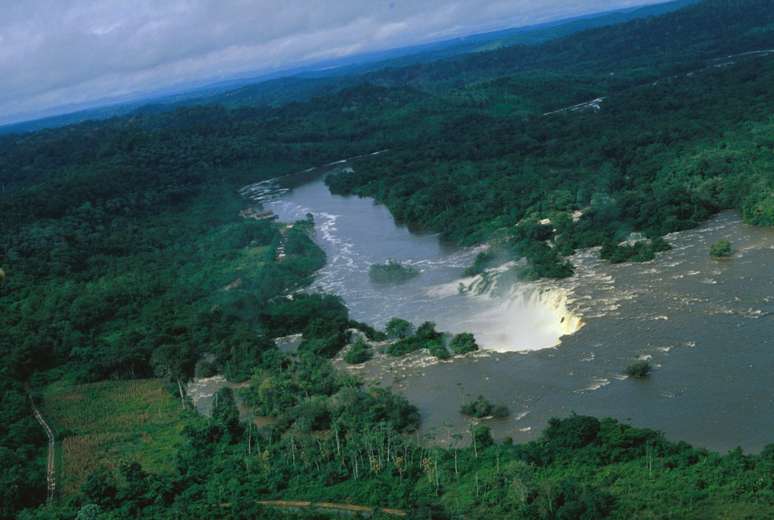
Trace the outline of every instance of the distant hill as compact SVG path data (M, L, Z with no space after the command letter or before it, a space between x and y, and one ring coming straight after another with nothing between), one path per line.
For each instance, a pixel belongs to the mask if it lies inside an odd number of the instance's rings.
M591 29L537 45L515 45L484 53L475 53L408 67L389 68L364 75L365 80L384 85L409 85L433 89L454 87L513 74L539 70L560 70L565 73L582 74L616 73L626 69L630 77L661 77L676 67L689 69L702 60L714 58L722 55L774 47L774 3L770 0L706 0L665 15L642 18L610 26Z
M313 71L245 86L237 89L196 100L197 103L215 102L228 106L263 105L277 106L288 102L308 100L315 95L328 94L364 81L363 75L384 70L403 69L470 54L479 54L518 45L533 46L591 29L609 26L634 20L662 15L694 4L699 0L677 0L654 5L599 13L531 26L489 32L418 46L388 51L374 55L367 62L321 71Z
M360 82L362 74L388 68L404 67L472 53L486 52L514 45L535 45L593 28L608 26L636 19L655 16L678 10L699 0L675 0L654 5L592 14L535 25L488 32L421 45L383 51L350 57L294 73L289 70L286 76L277 78L277 74L219 82L174 94L158 95L131 101L113 103L97 107L71 111L64 114L0 126L0 134L20 133L64 126L90 120L104 119L128 114L145 105L154 104L157 110L186 104L220 103L227 106L262 105L277 106L288 102L306 100L313 96L333 92Z

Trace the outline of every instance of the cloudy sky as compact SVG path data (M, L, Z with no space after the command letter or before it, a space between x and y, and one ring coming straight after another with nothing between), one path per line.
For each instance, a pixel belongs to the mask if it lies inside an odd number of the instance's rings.
M499 28L520 26L582 14L636 5L656 3L662 0L18 0L0 0L0 123L36 116L53 109L62 111L69 106L185 85L195 81L217 80L245 73L261 73L355 54L415 44Z

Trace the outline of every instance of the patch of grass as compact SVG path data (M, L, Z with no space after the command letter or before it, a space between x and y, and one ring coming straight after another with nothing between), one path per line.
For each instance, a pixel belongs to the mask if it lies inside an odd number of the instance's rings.
M182 430L184 426L184 412L179 402L167 392L160 380L113 381L81 385L59 382L48 386L44 393L44 413L64 439L60 441L61 461L58 473L60 491L65 496L75 494L91 472L101 465L116 469L123 462L137 461L148 471L166 473L173 471L176 452L182 441Z
M255 270L271 260L272 247L267 246L256 246L252 247L247 247L241 250L233 266L234 270L239 271L248 270L246 271Z

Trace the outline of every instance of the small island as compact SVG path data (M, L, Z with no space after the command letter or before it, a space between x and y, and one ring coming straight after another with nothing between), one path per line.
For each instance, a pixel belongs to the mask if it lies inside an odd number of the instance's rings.
M638 360L628 366L625 370L625 374L633 378L638 379L644 379L648 377L652 371L652 367L650 363L646 360Z
M489 417L498 418L503 418L508 416L509 412L508 408L502 405L496 405L490 402L482 396L479 395L478 398L463 405L459 411L464 415L480 419Z
M410 266L406 266L394 260L389 260L386 264L375 264L370 266L369 271L369 277L372 282L380 284L399 284L404 283L420 275L419 270Z
M717 259L722 258L728 258L732 256L734 252L733 248L731 244L728 240L719 240L712 245L710 249L710 256Z

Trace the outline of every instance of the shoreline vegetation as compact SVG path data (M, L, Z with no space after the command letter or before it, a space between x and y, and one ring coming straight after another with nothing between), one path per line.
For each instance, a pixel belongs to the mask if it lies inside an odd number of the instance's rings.
M437 331L435 323L431 322L425 322L416 327L411 323L400 318L393 318L388 323L383 332L358 324L352 329L348 331L349 341L344 352L343 361L350 365L360 365L372 359L376 351L390 357L397 358L421 351L441 360L446 360L454 356L461 356L480 350L474 335L466 332L454 335Z

